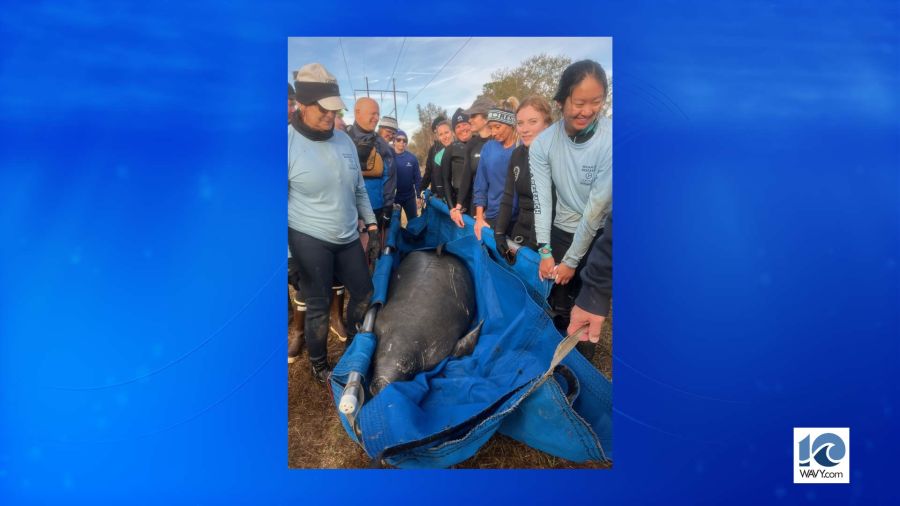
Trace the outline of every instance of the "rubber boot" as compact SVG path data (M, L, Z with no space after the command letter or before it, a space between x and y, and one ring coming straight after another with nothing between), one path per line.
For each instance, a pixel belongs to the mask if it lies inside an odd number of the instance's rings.
M343 342L347 340L347 332L344 323L344 308L345 290L343 286L333 287L333 293L330 310L329 325L329 333L334 336L339 340Z

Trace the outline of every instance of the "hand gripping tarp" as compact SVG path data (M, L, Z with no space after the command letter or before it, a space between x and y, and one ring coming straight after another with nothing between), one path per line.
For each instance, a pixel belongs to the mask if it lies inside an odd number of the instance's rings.
M362 374L366 398L353 415L339 414L346 431L374 461L404 468L431 468L452 466L472 456L497 431L544 452L575 462L612 461L611 384L578 352L566 354L575 345L575 338L563 339L547 314L544 299L550 286L537 278L539 255L525 247L518 251L515 265L511 266L496 253L492 233L484 233L482 243L474 238L472 218L466 217L466 227L461 229L451 222L445 205L433 197L422 216L410 221L406 230L401 230L399 211L395 211L385 242L394 251L378 260L373 280L375 287L372 304L383 304L391 273L409 251L445 246L443 250L459 257L469 268L476 288L477 313L473 325L485 321L478 343L472 355L445 360L432 371L420 373L409 381L391 383L374 398L367 398L371 359L377 343L374 333L359 333L332 372L331 387L337 404L352 372ZM430 318L410 307L410 318Z

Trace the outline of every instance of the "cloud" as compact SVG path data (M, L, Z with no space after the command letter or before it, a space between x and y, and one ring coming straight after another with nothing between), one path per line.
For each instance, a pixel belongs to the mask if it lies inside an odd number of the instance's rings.
M416 106L434 102L452 112L457 107L467 107L482 90L482 85L490 80L491 73L504 68L515 68L525 59L542 53L568 56L574 60L589 58L597 60L612 73L611 38L472 38L463 50L459 51L467 38L414 38L407 38L404 45L402 38L342 38L339 43L338 38L290 38L288 49L288 67L289 71L312 61L319 61L336 76L344 96L352 101L352 89L365 89L365 77L369 76L369 86L378 83L389 86L392 71L398 84L398 91L406 91L412 103L406 104L402 97L398 97L401 127L406 130L417 129ZM394 106L391 98L382 104L390 110ZM341 44L345 50L342 56L340 48Z

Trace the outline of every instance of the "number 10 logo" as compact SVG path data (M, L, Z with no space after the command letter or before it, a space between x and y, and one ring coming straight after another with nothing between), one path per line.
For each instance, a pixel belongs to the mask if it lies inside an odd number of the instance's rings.
M816 437L811 447L809 434L799 442L799 464L802 468L810 466L810 460L811 456L820 466L827 467L837 466L844 457L846 452L844 441L837 435L833 433L827 432Z
M850 458L849 435L849 428L800 428L794 427L794 483L849 483L850 472L849 465Z

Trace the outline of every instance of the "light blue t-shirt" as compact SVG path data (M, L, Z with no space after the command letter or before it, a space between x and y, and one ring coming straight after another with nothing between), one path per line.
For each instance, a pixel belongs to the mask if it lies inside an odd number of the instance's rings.
M363 180L355 145L346 133L336 129L330 139L323 141L312 141L288 125L288 226L295 230L332 244L347 244L358 238L357 221L360 217L367 224L376 222Z
M556 122L540 134L531 145L529 152L529 164L534 185L534 215L536 239L539 244L550 242L551 227L555 225L559 229L574 234L573 243L563 257L563 262L574 269L588 250L591 241L611 209L612 197L612 125L609 119L601 118L593 136L584 143L577 144L566 135L562 120ZM555 185L557 200L555 221L552 216L552 204L551 183Z

